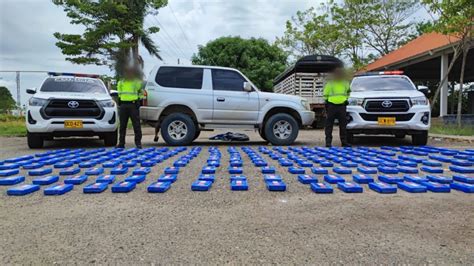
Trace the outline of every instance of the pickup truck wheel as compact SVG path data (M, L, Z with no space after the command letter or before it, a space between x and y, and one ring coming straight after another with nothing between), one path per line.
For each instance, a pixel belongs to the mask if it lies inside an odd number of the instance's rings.
M265 129L259 129L258 132L262 139L266 141L264 142L268 142L268 140L265 135L264 130Z
M193 142L195 140L200 136L201 130L197 129L199 130L196 130L196 132L193 138Z
M415 145L426 145L428 140L428 131L420 131L419 133L415 134L412 135L412 144Z
M118 138L118 132L116 129L114 132L110 132L106 133L103 135L104 145L107 147L116 146L118 141L117 136Z
M196 134L197 127L191 117L185 114L181 113L173 113L165 117L165 118L161 124L161 133L163 138L168 145L178 146L179 145L188 145L192 143Z
M38 134L27 132L27 140L28 146L31 150L32 149L42 148L44 144L44 140L43 137Z
M287 114L280 113L274 115L269 118L264 127L264 132L267 140L274 145L289 145L294 142L298 135L299 129L297 121L291 116Z

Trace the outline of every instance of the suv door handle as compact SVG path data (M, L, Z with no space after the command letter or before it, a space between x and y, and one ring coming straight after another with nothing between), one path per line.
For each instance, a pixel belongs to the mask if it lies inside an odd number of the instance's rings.
M222 97L218 97L217 100L219 102L224 102L225 100L226 99Z

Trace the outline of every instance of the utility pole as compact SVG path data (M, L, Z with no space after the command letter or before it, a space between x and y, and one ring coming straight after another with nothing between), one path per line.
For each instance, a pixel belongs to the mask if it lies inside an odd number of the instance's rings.
M20 84L20 71L16 71L16 81L17 97L17 106L20 107L21 107L21 101Z
M178 66L180 63L180 59L178 57L177 62Z

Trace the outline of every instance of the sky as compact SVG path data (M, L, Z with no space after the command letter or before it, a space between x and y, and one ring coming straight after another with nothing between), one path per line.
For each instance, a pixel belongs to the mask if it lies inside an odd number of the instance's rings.
M140 50L145 62L145 74L158 64L176 64L179 57L181 64L190 64L190 57L197 52L198 45L204 45L208 42L221 36L262 37L272 42L279 36L283 35L285 28L285 22L299 10L305 10L312 6L319 6L321 0L169 0L168 6L162 8L156 16L146 18L145 26L157 26L161 28L160 32L152 36L162 51L163 62L150 56L146 51ZM62 8L54 5L51 0L0 0L0 85L8 88L16 99L16 86L14 73L1 72L6 70L75 72L82 73L112 74L107 66L77 65L66 61L59 48L55 46L54 32L69 33L81 33L83 28L78 25L71 25L68 18ZM23 105L30 97L26 92L27 88L39 87L46 74L42 73L22 73L20 77L21 101Z

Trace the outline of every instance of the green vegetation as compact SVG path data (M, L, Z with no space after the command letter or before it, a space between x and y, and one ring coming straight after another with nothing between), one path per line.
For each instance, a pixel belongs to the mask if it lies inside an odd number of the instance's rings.
M8 112L15 108L15 101L12 96L10 92L7 87L1 86L0 87L0 113L3 114Z
M267 40L260 38L256 38L244 39L240 37L222 37L209 42L204 46L200 46L198 53L193 56L192 61L193 64L222 66L236 68L243 72L249 79L253 81L258 88L265 91L272 91L273 83L273 78L285 70L286 64L287 56L283 50L274 45L269 44Z
M20 117L9 115L2 114L1 116L0 114L0 136L6 136L10 137L17 136L26 136L26 132L25 119L24 117Z
M469 136L474 136L474 127L462 127L460 128L455 125L432 125L431 130L430 128L430 133L448 135Z

